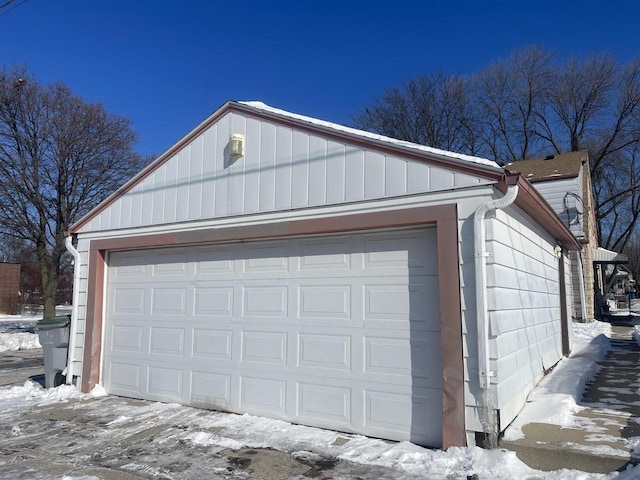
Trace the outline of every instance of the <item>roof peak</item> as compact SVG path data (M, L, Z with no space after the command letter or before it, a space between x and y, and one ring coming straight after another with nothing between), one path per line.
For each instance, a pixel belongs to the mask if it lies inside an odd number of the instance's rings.
M316 118L294 113L274 107L268 105L260 101L240 101L236 103L261 111L285 117L328 129L390 144L408 148L431 154L456 160L460 160L494 168L498 170L503 170L501 166L494 161L484 158L449 151L386 136L327 121Z

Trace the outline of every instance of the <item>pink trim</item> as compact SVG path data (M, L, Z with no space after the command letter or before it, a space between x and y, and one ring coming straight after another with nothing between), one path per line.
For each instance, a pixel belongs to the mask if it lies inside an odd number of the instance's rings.
M333 233L408 226L435 225L437 229L437 250L438 260L443 388L442 435L443 448L466 445L464 395L464 376L458 246L457 208L455 204L430 207L422 207L355 215L350 215L310 220L286 221L270 225L151 235L112 239L94 240L90 242L87 312L83 366L82 391L89 392L99 380L102 342L102 328L103 294L105 283L106 255L108 251L201 244L232 240L283 237L321 233Z

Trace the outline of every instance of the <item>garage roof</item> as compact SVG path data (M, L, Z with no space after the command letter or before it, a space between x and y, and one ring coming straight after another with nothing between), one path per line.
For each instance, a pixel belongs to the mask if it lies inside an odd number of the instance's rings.
M455 153L392 138L288 112L257 102L244 102L228 101L168 150L70 228L68 234L141 226L162 223L167 224L192 218L178 218L174 204L170 220L163 218L158 222L150 218L149 205L139 203L148 192L158 192L167 188L175 198L177 186L190 182L188 161L178 168L177 159L190 155L191 146L214 127L225 126L219 133L221 142L225 142L223 133L244 125L244 122L263 123L271 128L282 127L330 142L343 150L342 157L345 162L344 147L349 146L371 155L389 159L391 163L386 167L368 172L371 176L392 174L390 178L394 180L400 170L406 178L399 183L406 186L399 194L433 191L429 190L433 177L447 173L448 179L439 188L450 189L481 184L495 184L502 190L509 184L517 183L521 188L516 203L569 249L580 249L579 244L546 202L521 175L510 176L497 163L484 158ZM231 169L235 178L245 174L245 167L226 164L220 171L224 175ZM132 201L136 206L137 223L123 224L123 216L132 217ZM259 130L252 138L252 148L262 148ZM243 214L243 210L233 209L218 215L216 210L214 217ZM252 189L247 201L256 199L256 191ZM234 200L221 197L223 207ZM336 152L324 151L324 159L328 158ZM413 170L406 170L407 161L414 164ZM195 208L212 208L209 202ZM311 164L308 147L304 158ZM218 157L222 155L222 145L218 145ZM413 185L413 191L407 188L405 183ZM262 168L254 163L250 169ZM217 170L209 173L214 179ZM297 205L284 206L279 208L292 208ZM433 170L425 176L426 168ZM202 182L203 176L194 179ZM179 213L185 217L184 209ZM217 158L219 164L223 158Z

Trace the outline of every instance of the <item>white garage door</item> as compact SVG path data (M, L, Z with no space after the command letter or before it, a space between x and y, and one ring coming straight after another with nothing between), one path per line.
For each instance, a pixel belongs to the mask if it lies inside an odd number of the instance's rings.
M111 394L261 415L297 423L434 446L441 445L442 411L442 379L435 228L225 244L111 253L109 259L103 383Z

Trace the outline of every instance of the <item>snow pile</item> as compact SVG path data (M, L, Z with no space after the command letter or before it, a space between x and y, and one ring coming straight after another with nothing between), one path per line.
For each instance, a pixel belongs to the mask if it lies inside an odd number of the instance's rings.
M17 333L0 333L0 352L42 348L41 347L38 334L25 332L21 332Z
M0 409L4 412L16 409L23 410L32 406L43 406L68 401L74 399L81 399L94 398L106 395L104 388L98 385L88 394L82 394L74 385L62 385L55 388L44 389L39 383L28 380L21 386L15 386L7 388L0 388Z
M398 479L408 475L435 479L472 478L475 474L479 479L508 480L516 479L527 480L624 480L636 478L640 470L636 469L627 474L614 473L607 475L589 473L573 470L561 470L550 472L543 472L532 469L518 459L514 452L503 450L487 450L476 447L465 448L453 447L445 451L427 449L408 442L391 442L355 435L341 433L248 415L235 415L230 414L197 418L198 432L187 433L183 439L195 445L206 446L213 451L218 452L226 448L234 449L249 448L273 448L277 450L291 452L294 458L332 457L366 465L385 467L397 471Z
M596 376L600 367L595 363L603 359L610 347L609 337L611 330L611 324L597 321L590 323L573 323L574 339L572 351L569 357L561 360L557 365L551 375L547 376L530 394L523 409L511 425L506 430L503 437L507 440L516 440L524 437L522 430L523 426L530 423L544 423L567 427L577 425L573 414L583 409L577 403L581 398L587 382Z
M34 333L37 320L42 318L41 316L27 315L0 315L0 352L12 351L41 348L38 334Z

